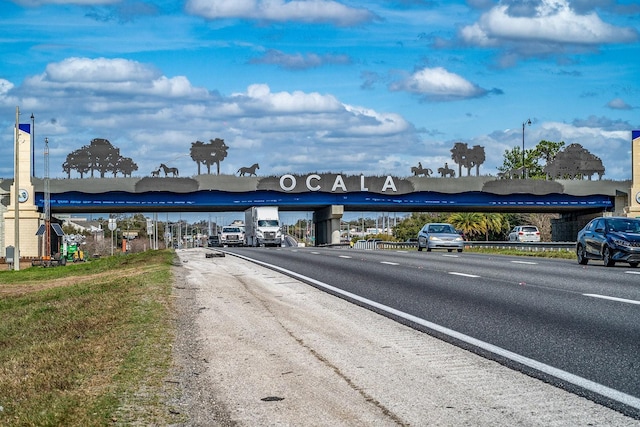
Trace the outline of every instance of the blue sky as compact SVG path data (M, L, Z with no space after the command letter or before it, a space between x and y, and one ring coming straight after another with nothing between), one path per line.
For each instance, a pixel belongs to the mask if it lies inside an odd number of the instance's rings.
M16 106L20 107L24 124L35 114L36 176L43 176L44 137L49 138L51 178L65 177L61 167L68 153L90 143L93 138L106 138L140 166L133 176L147 176L162 163L179 168L181 176L194 176L198 169L188 154L192 142L223 138L229 147L229 155L221 164L221 174L235 174L240 167L260 163L259 175L322 172L353 174L409 176L417 163L435 170L451 160L450 150L456 141L485 147L486 159L479 173L494 176L506 150L521 146L523 122L532 119L524 134L527 149L541 140L581 144L604 162L606 179L631 179L631 129L640 129L640 2L623 0L461 1L398 0L389 1L269 0L188 0L184 1L74 0L17 0L0 2L0 177L13 177L13 130Z

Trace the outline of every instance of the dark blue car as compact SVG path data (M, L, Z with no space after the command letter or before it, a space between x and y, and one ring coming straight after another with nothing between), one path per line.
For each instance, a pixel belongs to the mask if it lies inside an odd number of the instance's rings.
M599 217L590 221L578 234L576 244L576 251L578 262L583 265L587 264L590 259L602 260L607 267L614 266L616 262L625 262L635 269L640 262L640 219L623 217Z

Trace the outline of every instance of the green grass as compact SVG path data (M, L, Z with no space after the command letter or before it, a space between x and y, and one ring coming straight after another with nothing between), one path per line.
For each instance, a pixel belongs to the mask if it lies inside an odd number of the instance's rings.
M481 253L501 255L508 255L532 257L554 258L569 259L576 260L576 254L574 250L541 250L537 251L529 250L521 250L509 248L500 249L494 248L466 248L465 252Z
M143 425L169 423L169 414L158 404L163 381L171 364L171 344L173 340L170 299L172 277L170 269L174 255L171 251L150 251L145 253L106 258L85 263L52 268L36 267L14 272L0 272L0 426L81 426L126 425L134 421Z

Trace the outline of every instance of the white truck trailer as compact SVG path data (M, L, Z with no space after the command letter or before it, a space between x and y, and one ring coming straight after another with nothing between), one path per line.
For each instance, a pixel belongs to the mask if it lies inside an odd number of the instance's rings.
M245 212L245 240L247 246L281 246L282 240L282 234L280 226L279 215L277 206L261 206L248 208Z

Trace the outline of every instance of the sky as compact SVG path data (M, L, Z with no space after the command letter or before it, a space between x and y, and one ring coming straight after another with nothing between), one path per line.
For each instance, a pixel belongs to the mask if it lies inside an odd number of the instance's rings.
M44 139L49 141L49 178L66 178L61 166L69 153L104 137L140 167L132 176L148 176L162 163L179 169L180 176L196 176L198 167L188 154L193 142L222 138L229 148L227 157L220 165L220 174L233 175L241 168L259 162L258 176L318 173L411 176L411 167L420 164L435 171L447 162L453 167L450 150L458 142L484 147L486 157L480 175L497 175L506 151L518 147L533 148L540 140L580 144L603 162L606 180L631 180L631 131L640 127L640 2L627 0L454 1L434 0L292 0L186 0L182 1L106 0L0 0L0 178L13 178L13 131L18 106L21 124L35 122L35 176L44 177Z

